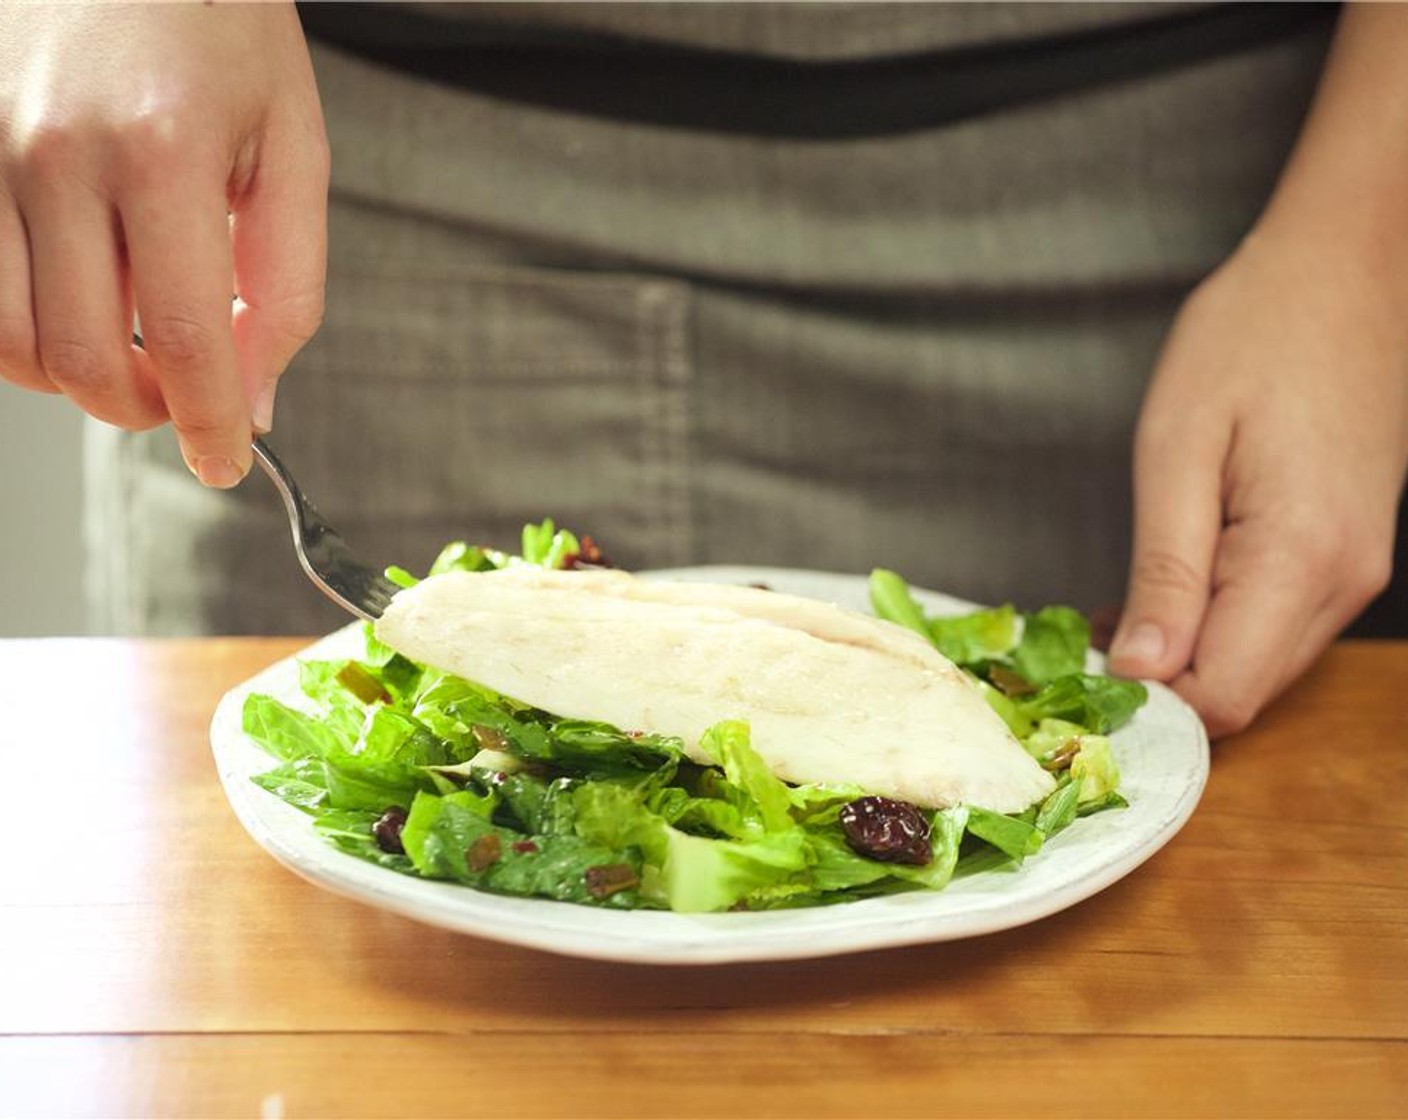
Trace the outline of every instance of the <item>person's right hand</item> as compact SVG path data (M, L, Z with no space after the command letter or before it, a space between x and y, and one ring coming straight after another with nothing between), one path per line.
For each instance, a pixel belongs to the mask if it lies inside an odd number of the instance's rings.
M231 487L250 469L250 431L269 429L277 378L321 320L325 271L328 150L311 64L292 5L0 5L0 375L23 387L65 394L92 416L133 431L172 420L187 464L208 485ZM143 347L132 345L134 311L140 323Z

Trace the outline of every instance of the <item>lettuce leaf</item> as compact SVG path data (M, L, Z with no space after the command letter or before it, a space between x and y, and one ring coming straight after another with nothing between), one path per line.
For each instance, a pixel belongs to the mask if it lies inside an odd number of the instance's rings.
M452 880L493 892L628 909L638 904L638 892L632 885L608 890L594 870L627 868L630 878L639 883L639 855L606 847L573 835L529 835L494 824L488 799L464 792L443 796L420 793L413 802L400 839L416 872L426 878Z
M1105 735L1123 726L1147 700L1147 688L1138 681L1079 673L1061 677L1049 683L1033 696L1018 701L1016 707L1024 717L1034 722L1053 718L1079 725L1088 732Z
M926 618L901 575L879 568L870 577L871 600L877 615L927 636L933 645L973 677L988 700L1019 740L1030 736L1043 719L1058 719L1079 725L1085 732L1106 735L1126 724L1147 700L1147 689L1140 682L1084 672L1092 626L1082 614L1069 606L1048 606L1034 613L1017 615L1009 605L951 618ZM1020 639L1014 634L1020 621Z
M768 832L783 832L795 826L792 817L792 801L785 784L773 774L761 756L751 748L749 726L741 721L724 721L710 728L701 738L700 749L721 765L726 780L740 796L734 800L741 802L745 816L755 816L762 830Z
M1083 672L1090 643L1091 625L1084 616L1072 608L1064 606L1049 606L1033 614L1025 616L1021 640L1012 652L1011 663L1014 670L1030 684L1041 686L1059 678Z

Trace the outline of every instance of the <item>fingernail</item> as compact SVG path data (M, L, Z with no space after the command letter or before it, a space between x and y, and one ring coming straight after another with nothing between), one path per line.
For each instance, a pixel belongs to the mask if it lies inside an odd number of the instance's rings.
M204 456L195 461L193 471L202 483L209 487L220 489L229 489L239 484L245 475L232 460L223 456Z
M252 426L260 435L272 431L274 405L277 386L277 382L271 382L261 390L254 404L252 412Z
M1159 664L1166 650L1165 637L1160 627L1150 622L1139 622L1128 631L1117 635L1111 648L1110 656L1121 660L1149 665Z

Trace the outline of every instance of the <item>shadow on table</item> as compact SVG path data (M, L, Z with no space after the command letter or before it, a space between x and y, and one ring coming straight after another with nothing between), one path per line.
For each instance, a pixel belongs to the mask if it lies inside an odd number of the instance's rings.
M1389 587L1370 604L1348 629L1346 636L1364 638L1408 638L1408 492L1406 490L1399 509L1393 565L1394 578Z
M1166 851L1121 882L1069 910L1026 926L970 939L806 960L691 966L636 965L569 958L430 929L418 935L425 951L415 959L382 959L374 981L435 1009L435 1018L450 1028L460 1013L482 1027L485 1018L531 1022L533 1030L708 1029L726 1022L730 1029L891 1030L932 1032L1087 1031L1178 1017L1177 1001L1202 997L1213 977L1236 977L1248 948L1207 923L1207 892L1192 896L1154 871L1156 863L1177 864L1177 856ZM385 913L359 927L374 938L379 925L405 921ZM1230 921L1236 921L1236 897L1213 904ZM401 940L405 931L384 930L389 940ZM1198 864L1208 855L1192 853Z

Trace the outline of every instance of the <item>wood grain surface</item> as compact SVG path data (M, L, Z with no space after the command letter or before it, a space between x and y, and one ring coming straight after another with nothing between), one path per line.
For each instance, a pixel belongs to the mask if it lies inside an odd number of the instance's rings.
M687 968L636 966L564 958L440 931L331 895L284 871L246 835L223 800L206 730L221 694L301 643L245 639L184 641L52 640L0 642L0 764L6 856L0 867L0 1114L6 1116L1288 1116L1408 1116L1408 643L1342 642L1250 731L1215 746L1211 782L1195 817L1172 843L1132 875L1077 907L1029 926L977 939L813 961Z

